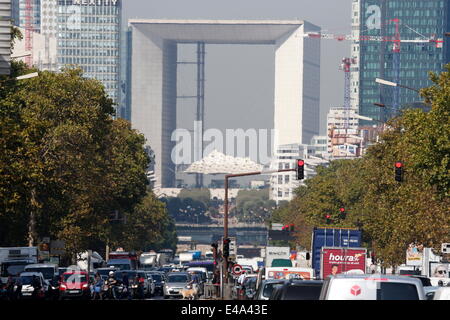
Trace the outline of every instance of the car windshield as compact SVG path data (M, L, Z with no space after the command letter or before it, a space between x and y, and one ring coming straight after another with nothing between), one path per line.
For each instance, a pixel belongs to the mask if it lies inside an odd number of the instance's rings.
M159 282L162 281L162 276L159 274L152 274L154 273L150 274L154 281L155 280Z
M271 295L273 291L275 286L280 285L279 283L268 283L264 285L264 288L262 293L263 297L269 298Z
M418 292L417 288L414 284L400 283L394 283L382 282L379 289L377 289L377 300L419 300Z
M188 277L185 275L170 275L168 276L168 280L169 284L171 282L186 282L188 281Z
M51 267L39 267L33 268L33 267L31 268L26 268L26 272L41 272L43 275L45 280L46 279L53 279L55 275L55 269Z
M31 285L33 278L32 276L22 276L21 275L20 280L23 286L24 285Z
M3 263L1 267L1 276L4 277L12 276L16 276L23 272L25 268L28 263L23 262L15 263L11 263L5 262L7 263Z
M108 263L108 266L111 266L120 270L126 270L130 269L131 265L130 264L114 263Z
M64 282L70 282L74 283L87 282L87 280L86 275L82 274L64 274Z
M322 286L321 284L319 285L291 285L287 286L286 294L284 298L284 300L319 300L319 299Z

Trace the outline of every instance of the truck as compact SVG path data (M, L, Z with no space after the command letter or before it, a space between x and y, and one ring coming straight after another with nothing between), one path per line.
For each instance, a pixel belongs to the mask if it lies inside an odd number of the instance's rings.
M266 268L271 267L272 267L273 260L282 259L290 259L290 247L280 247L268 246L267 248L266 246L265 260L265 264Z
M107 263L107 267L114 267L121 270L137 270L138 268L138 259L137 254L133 252L116 251L114 252L109 253L109 258Z
M192 252L181 252L179 255L179 260L180 264L187 263L185 262L190 262L194 260L194 256Z
M89 258L89 253L90 252L87 251L77 254L77 265L80 269L84 271L89 271L87 270L93 271L99 268L102 268L106 263L99 253L94 251L92 252L91 253ZM88 269L88 260L90 264Z
M334 275L343 273L346 274L366 274L366 265L367 249L363 248L334 247L322 247L321 254L321 267L320 278L325 279L330 275Z
M141 268L141 269L145 270L149 270L154 267L157 266L158 262L158 257L156 252L152 251L148 252L144 252L140 255L139 260Z
M193 260L200 260L201 258L201 256L202 252L198 250L190 250L187 252L192 253L193 257Z
M311 265L314 270L314 274L317 279L321 278L321 261L322 249L323 247L344 248L361 248L361 239L362 235L361 231L357 229L345 228L317 228L317 227L313 229L312 238L311 258L312 262Z
M0 269L1 271L0 276L2 281L5 282L10 275L15 277L19 274L24 271L26 265L38 263L38 247L4 247L0 249Z

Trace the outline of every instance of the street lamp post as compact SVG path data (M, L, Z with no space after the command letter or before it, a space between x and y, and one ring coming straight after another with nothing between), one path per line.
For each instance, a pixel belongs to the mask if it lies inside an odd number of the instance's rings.
M296 171L296 169L281 169L283 170L264 171L250 172L246 173L234 174L229 174L225 175L224 188L225 186L224 205L224 239L228 238L229 234L228 222L229 218L229 208L228 197L229 179L231 178L249 176L273 173L289 172ZM222 295L222 300L224 297L224 290L223 288L224 284L229 282L228 263L227 257L223 259L223 275L224 281L221 282L222 290L221 289Z

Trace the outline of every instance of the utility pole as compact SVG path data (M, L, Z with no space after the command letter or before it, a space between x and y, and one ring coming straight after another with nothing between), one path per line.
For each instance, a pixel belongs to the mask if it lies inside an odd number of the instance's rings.
M224 204L224 234L223 238L226 239L229 237L229 230L228 226L229 214L228 192L229 184L229 179L231 178L257 175L274 173L291 172L296 172L297 168L292 169L287 169L266 171L262 171L252 172L237 174L229 174L225 175L225 181L224 185L225 189ZM226 298L230 299L232 297L225 297L225 291L228 295L229 291L224 289L225 285L229 284L228 262L228 258L224 258L223 261L221 271L222 269L223 274L221 277L221 295L222 299Z

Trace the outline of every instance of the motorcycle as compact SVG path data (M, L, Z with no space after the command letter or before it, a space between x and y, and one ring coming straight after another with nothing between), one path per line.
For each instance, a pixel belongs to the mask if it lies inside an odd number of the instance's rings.
M103 286L102 291L102 293L103 299L110 300L119 300L122 296L124 290L124 286L122 284L116 283L107 283Z
M143 285L141 282L137 281L136 282L132 282L130 285L130 294L133 299L143 299L144 297L144 290Z

